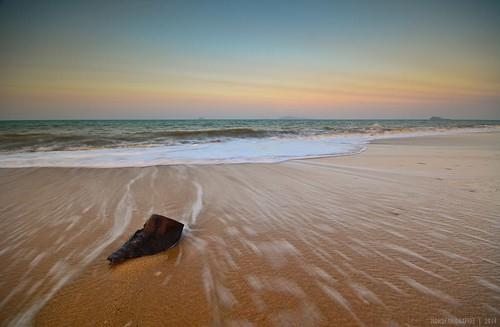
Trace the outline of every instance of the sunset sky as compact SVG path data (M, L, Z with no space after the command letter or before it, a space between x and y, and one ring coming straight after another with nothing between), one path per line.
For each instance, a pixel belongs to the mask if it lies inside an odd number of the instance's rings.
M42 1L0 0L0 119L205 118L274 118L284 116L315 118L427 118L435 115L453 118L500 119L500 1L276 1L74 1Z

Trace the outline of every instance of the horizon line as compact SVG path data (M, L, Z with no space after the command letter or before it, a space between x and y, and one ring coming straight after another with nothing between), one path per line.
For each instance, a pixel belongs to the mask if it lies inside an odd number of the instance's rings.
M331 120L344 121L357 120L361 121L378 120L433 120L431 119L440 120L469 121L499 121L500 118L494 119L490 118L486 119L476 118L449 118L438 116L433 116L426 118L307 118L297 117L287 118L283 117L269 118L210 118L206 117L194 118L73 118L51 119L52 118L44 119L0 119L0 122L15 121L154 121L169 120L173 121L192 120L234 120Z

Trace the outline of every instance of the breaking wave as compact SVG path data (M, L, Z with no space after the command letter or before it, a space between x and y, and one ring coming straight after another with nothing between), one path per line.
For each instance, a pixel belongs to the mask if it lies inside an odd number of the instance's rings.
M347 120L343 121L327 120L189 120L183 121L167 120L152 121L0 121L0 167L119 167L142 166L188 163L230 163L253 162L275 162L297 158L353 154L362 151L367 143L373 139L461 132L500 130L500 121L408 120Z

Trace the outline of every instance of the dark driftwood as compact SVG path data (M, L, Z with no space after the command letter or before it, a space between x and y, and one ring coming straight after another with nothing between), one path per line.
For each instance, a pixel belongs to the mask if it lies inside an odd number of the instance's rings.
M131 238L107 258L110 262L110 264L114 264L122 262L128 259L147 255L151 255L165 250L176 245L181 236L184 225L177 221L154 213L145 223L143 229L137 230Z

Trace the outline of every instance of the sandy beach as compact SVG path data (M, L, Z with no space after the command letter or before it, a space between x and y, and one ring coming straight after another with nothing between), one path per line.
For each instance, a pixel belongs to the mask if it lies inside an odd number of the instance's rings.
M359 155L290 161L272 164L186 165L139 168L36 168L0 169L0 323L6 326L243 326L424 326L448 325L461 319L474 319L474 327L496 317L495 325L500 325L500 132L376 141ZM112 268L104 259L142 225L152 212L182 221L187 225L183 238L177 247L161 254L131 260Z

